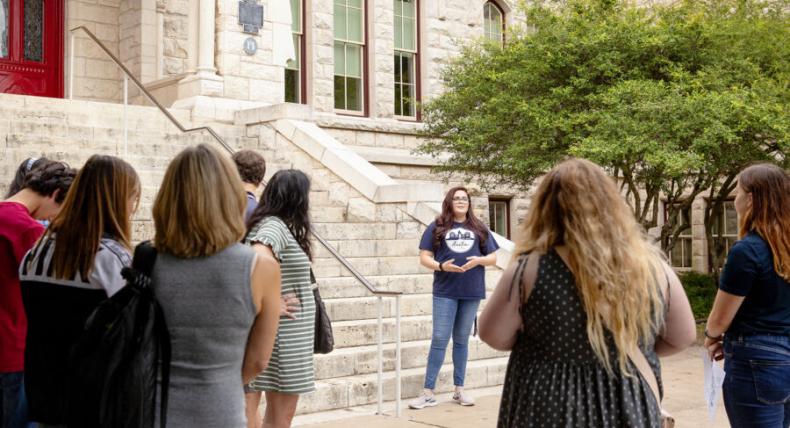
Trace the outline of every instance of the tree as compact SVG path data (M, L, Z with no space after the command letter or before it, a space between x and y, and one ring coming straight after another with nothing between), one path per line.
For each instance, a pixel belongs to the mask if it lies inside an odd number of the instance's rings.
M669 251L687 226L677 219L697 196L708 190L713 201L708 210L721 209L715 195L729 196L736 173L750 162L761 160L787 164L790 115L788 111L790 56L790 25L787 0L722 0L709 3L694 1L638 7L629 2L610 0L571 0L564 2L533 2L523 8L529 26L512 29L505 47L482 41L466 46L462 56L447 66L442 76L446 91L423 106L426 140L419 151L434 155L450 153L449 159L437 168L443 172L461 172L485 186L500 182L524 188L566 156L585 157L602 165L621 183L636 216L647 229L658 226L661 202L667 205L667 218L658 232L662 247ZM706 226L710 232L716 213L710 210Z

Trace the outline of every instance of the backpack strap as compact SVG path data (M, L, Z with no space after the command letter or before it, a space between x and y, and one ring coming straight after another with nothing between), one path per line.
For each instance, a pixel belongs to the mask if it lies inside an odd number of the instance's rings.
M144 241L136 246L132 263L132 267L136 270L144 274L150 279L157 256L157 250L152 246L151 241Z
M169 385L171 358L172 352L169 333L165 323L164 314L160 305L154 300L154 329L159 341L159 359L161 380L160 385L160 427L166 428L166 421L169 393ZM150 241L144 241L136 246L132 264L132 268L145 275L150 281L157 256L157 250L153 246Z
M168 405L171 356L171 345L169 333L165 323L163 311L157 302L155 304L155 330L159 338L161 379L160 390L161 395L160 402L160 428L166 428L167 409Z

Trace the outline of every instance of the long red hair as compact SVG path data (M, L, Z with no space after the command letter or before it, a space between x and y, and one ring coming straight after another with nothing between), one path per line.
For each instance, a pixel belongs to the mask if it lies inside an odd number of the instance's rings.
M741 239L748 233L753 231L760 235L769 245L773 255L774 268L778 275L790 283L790 175L784 170L773 164L762 163L747 167L739 176L739 186L744 191L752 194L752 207L739 221L739 235Z
M453 197L457 191L463 191L469 200L469 206L464 224L468 228L472 230L478 237L481 249L485 247L486 241L488 237L488 229L483 222L474 215L471 198L467 188L460 186L449 189L442 203L442 211L435 221L436 225L433 237L433 247L435 252L440 247L442 238L446 235L447 232L453 228L454 221L453 204Z

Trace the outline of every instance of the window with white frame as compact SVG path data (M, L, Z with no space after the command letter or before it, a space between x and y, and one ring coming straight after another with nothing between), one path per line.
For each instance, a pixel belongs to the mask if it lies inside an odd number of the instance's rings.
M334 0L334 105L336 110L357 113L364 113L364 70L365 48L365 0Z
M489 1L484 4L484 36L488 39L500 43L504 43L504 12L496 3Z
M678 217L678 226L683 227L687 226L678 236L673 248L669 252L668 256L673 267L680 268L692 268L692 244L693 240L691 224L691 207L686 207L679 212Z
M495 198L489 198L489 229L494 232L506 238L510 239L509 216L509 201L505 199Z
M724 239L725 247L724 255L726 256L732 246L738 239L738 221L733 199L724 202L720 220L719 222L714 222L713 227L713 233L715 237L719 234L719 225L721 225L723 229L721 234Z
M287 61L285 72L285 101L292 103L304 103L304 88L303 67L302 60L304 49L303 16L303 0L290 0L292 19L292 33L295 55L295 59Z
M394 45L395 49L394 56L394 65L395 115L410 118L416 118L417 114L418 89L417 84L418 52L418 9L417 0L394 0L394 16L395 36Z

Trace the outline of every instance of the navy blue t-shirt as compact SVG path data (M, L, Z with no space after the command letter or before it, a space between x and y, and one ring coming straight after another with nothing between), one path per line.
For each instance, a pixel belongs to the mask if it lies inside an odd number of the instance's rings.
M250 217L256 208L257 208L258 202L255 197L255 195L251 192L246 192L247 200L247 206L245 210L245 214L244 217L245 223Z
M778 275L774 268L772 253L769 245L762 237L752 232L734 244L730 251L721 276L719 289L738 296L746 296L726 333L730 334L765 334L790 335L790 284Z
M434 259L440 263L454 258L454 265L462 266L467 262L467 258L471 256L484 256L496 251L499 247L490 231L482 252L481 251L479 239L471 229L464 228L465 224L454 222L452 229L446 233L438 249L433 249L433 237L436 226L433 221L424 232L419 246L420 250L426 250L434 252ZM434 271L433 292L434 296L459 299L485 299L485 266L477 266L464 273Z

